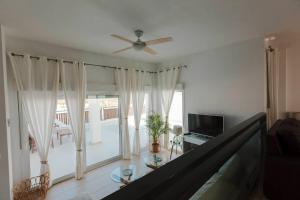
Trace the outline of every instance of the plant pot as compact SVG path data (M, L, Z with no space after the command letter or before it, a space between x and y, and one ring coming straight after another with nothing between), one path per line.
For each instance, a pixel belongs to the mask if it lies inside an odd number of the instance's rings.
M160 149L160 144L157 142L153 142L152 145L152 152L155 153L159 153Z

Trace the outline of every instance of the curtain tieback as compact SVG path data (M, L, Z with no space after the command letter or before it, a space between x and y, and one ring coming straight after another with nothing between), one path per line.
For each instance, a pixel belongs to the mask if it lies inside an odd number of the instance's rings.
M135 128L136 131L139 131L139 128Z
M82 149L78 149L75 151L82 152Z
M40 161L42 165L43 164L48 164L48 163L47 159L46 161Z

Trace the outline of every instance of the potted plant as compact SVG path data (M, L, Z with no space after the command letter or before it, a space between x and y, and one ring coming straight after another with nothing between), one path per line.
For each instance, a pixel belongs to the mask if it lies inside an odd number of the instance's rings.
M160 114L155 113L151 115L150 115L147 120L146 125L149 130L149 134L152 138L152 150L154 153L158 153L159 151L159 138L162 134L166 134L168 129L165 122L162 120Z

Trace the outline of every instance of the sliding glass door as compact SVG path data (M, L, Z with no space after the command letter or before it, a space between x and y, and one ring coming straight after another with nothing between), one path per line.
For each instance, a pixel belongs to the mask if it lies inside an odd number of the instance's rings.
M90 96L86 99L85 110L85 143L84 147L86 154L86 164L88 167L98 166L108 162L110 160L120 158L121 153L120 150L119 108L119 100L118 96ZM75 145L66 103L64 99L60 98L57 102L57 107L51 142L48 157L51 173L51 179L55 182L71 177L75 171L76 156ZM29 131L30 159L31 176L37 176L40 172L40 161L36 146L36 142Z
M86 152L86 160L87 166L91 166L97 164L119 157L121 152L120 149L120 138L119 115L119 100L118 96L88 96L86 103L87 103L87 112L88 112L85 132L86 136L85 138Z
M182 127L183 127L183 91L175 91L171 105L169 115L169 128L172 130L174 126L174 125L178 125ZM175 135L174 135L172 131L170 131L169 138L168 148L170 149L171 147L171 143L169 142L173 140ZM182 149L179 150L182 151Z

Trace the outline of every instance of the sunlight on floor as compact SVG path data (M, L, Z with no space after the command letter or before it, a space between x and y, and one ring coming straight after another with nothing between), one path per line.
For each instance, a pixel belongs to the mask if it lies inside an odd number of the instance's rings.
M91 135L87 126L86 133L87 137L86 141L86 149L87 153L86 156L87 166L109 159L116 156L120 155L119 148L119 135L118 120L114 119L110 120L102 121L102 126L101 134L102 142L94 144L89 143ZM50 146L48 158L48 161L50 165L51 175L52 181L63 176L73 173L75 169L75 147L74 142L71 136L64 136L62 140L62 144L60 144L58 139L54 135L53 139L54 147ZM40 160L37 152L33 152L30 156L31 176L35 176L39 175L40 171ZM148 136L145 127L143 126L145 128L141 128L141 147L145 148L148 143ZM130 133L131 141L133 140L134 126L134 120L129 118L129 129ZM143 124L146 122L140 122Z
M47 196L47 200L66 200L82 194L87 194L94 199L100 199L118 190L121 184L114 182L111 178L111 172L118 167L123 166L127 166L130 164L136 165L136 176L139 178L154 170L149 168L145 165L144 158L152 154L148 150L144 150L140 156L135 156L130 160L120 160L99 168L94 170L87 173L83 179L76 181L74 178L61 183L55 185L51 187L49 191ZM170 152L162 149L160 155L166 159L168 159ZM173 159L180 155L174 155Z

